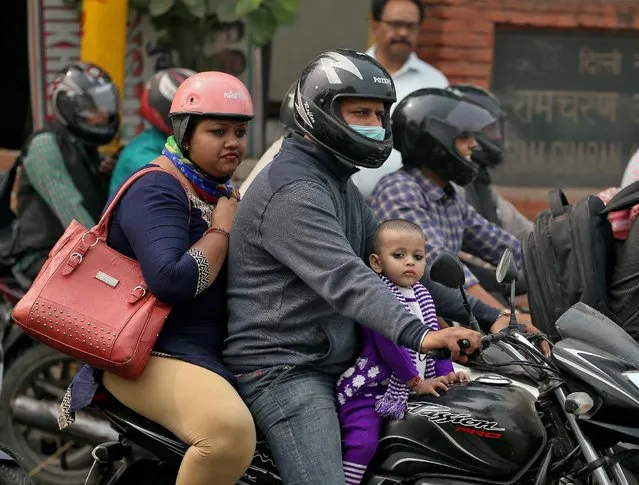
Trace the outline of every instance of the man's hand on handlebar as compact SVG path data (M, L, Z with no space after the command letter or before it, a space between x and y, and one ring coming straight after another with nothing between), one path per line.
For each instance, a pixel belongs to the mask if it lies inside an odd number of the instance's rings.
M422 353L427 353L439 349L448 349L451 354L450 359L463 363L468 360L465 354L470 354L481 347L481 334L475 331L462 327L450 327L436 331L432 331L428 333L422 344ZM463 354L460 343L469 344L463 348Z

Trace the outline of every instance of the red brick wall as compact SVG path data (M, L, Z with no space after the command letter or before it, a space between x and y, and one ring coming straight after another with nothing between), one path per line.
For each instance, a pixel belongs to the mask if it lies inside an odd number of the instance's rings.
M452 83L468 82L489 88L491 83L494 42L496 25L517 27L528 26L535 28L570 28L639 30L639 0L422 0L427 8L427 17L422 27L417 54L444 72ZM532 218L547 205L545 201L548 188L522 190L506 188L501 193L510 200L526 215ZM571 200L584 196L588 191L578 189L566 191Z
M537 28L639 29L639 0L423 0L428 12L421 31L417 53L422 58L436 66L447 75L451 83L470 82L490 88L492 67L495 25L526 26Z

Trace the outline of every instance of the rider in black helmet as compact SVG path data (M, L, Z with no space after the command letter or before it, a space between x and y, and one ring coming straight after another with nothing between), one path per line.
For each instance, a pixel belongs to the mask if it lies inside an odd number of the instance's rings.
M77 63L70 65L58 73L51 83L51 101L56 120L63 128L85 146L95 147L110 143L118 131L120 122L119 107L119 96L117 88L107 73L95 64Z
M459 326L426 334L420 319L410 314L366 264L378 224L350 177L361 167L378 167L387 159L393 144L388 110L395 99L395 88L389 73L370 56L350 50L335 50L320 55L304 70L297 83L294 103L296 131L284 140L278 155L257 176L240 204L234 221L228 263L229 336L224 356L225 363L237 377L238 388L253 413L257 427L268 441L284 483L291 485L344 485L339 427L335 405L335 387L338 376L353 363L359 349L356 321L404 347L425 351L436 346L452 347L454 353L459 352L457 332L462 332L477 345L477 334ZM463 306L459 293L425 280L442 314L463 319ZM473 308L487 332L500 313L473 299Z
M462 96L446 89L434 88L426 88L413 92L397 105L393 119L394 146L401 153L403 166L411 168L425 168L434 176L446 182L454 182L459 185L467 185L477 176L479 169L478 165L469 155L477 145L476 140L477 133L495 126L496 118L483 108L464 100Z
M301 78L290 86L282 101L280 112L280 123L285 129L287 133L275 142L262 156L255 167L239 189L244 195L256 176L273 158L278 153L284 138L294 131L302 131L319 144L336 154L345 147L350 146L357 150L358 143L364 140L360 134L344 126L344 122L337 122L340 118L339 114L333 110L339 105L333 102L343 95L336 83L331 86L332 90L328 96L323 95L327 92L322 90L321 100L312 83L304 84L306 92L302 94L296 91L300 80L306 78L304 73ZM304 96L321 108L317 125L309 119L305 119L303 111L298 111L295 106L297 94ZM387 126L389 126L390 112L390 105L388 101L392 87L393 103L395 99L394 85L381 83L382 78L378 77L378 86L374 85L374 94L381 95L381 99L386 103L385 112ZM392 149L392 143L388 140L382 140L381 144L374 141L365 141L366 146L359 150L367 150L371 147L375 147L374 151L387 150L389 155ZM339 80L338 70L341 70L336 60L327 56L321 69L331 69L331 76L336 76ZM369 162L363 162L357 166L368 168L379 168L386 160L376 160ZM389 128L380 136L381 130L376 130L380 139L384 136L391 137ZM341 147L328 147L323 140L331 140L331 144L338 143ZM350 67L345 63L346 68L345 72L348 76ZM364 79L358 79L360 85L365 85ZM319 139L312 133L316 131L320 134ZM392 82L387 75L386 81ZM332 63L337 66L331 68Z
M99 218L107 199L108 180L99 170L101 159L97 148L112 141L118 131L120 122L118 90L107 73L96 65L84 63L74 63L59 72L50 84L51 102L54 118L44 129L33 134L25 144L12 172L17 175L13 190L15 203L12 208L16 217L13 223L13 236L10 248L3 248L4 256L9 256L16 261L15 271L32 279L37 274L49 251L74 218L88 228L92 227Z
M463 251L496 265L506 247L512 247L521 268L521 245L518 239L478 214L473 207L460 196L454 184L465 186L474 180L481 168L471 157L482 135L499 131L498 119L488 111L453 90L431 88L419 90L409 95L396 106L393 116L394 147L402 154L403 168L382 178L375 188L371 197L371 205L378 220L405 218L419 225L426 235L427 259L431 263L440 252L446 250L456 254ZM486 291L470 270L466 268L466 285L470 293L482 299L485 303L497 306L503 304Z
M462 188L466 198L480 214L490 221L500 226L520 239L525 237L533 230L533 223L518 211L512 204L501 197L492 184L490 170L502 163L504 155L504 148L506 128L506 115L499 100L492 92L471 84L456 84L450 88L461 93L468 99L487 110L498 119L498 129L491 133L477 133L477 140L481 149L473 151L472 159L478 164L478 175L472 182Z
M296 90L294 104L294 118L299 130L316 143L332 154L346 167L353 169L357 167L377 168L383 164L392 150L392 135L390 127L390 107L396 100L395 89L390 76L382 66L364 54L357 53L346 56L340 52L328 52L309 65L299 79Z

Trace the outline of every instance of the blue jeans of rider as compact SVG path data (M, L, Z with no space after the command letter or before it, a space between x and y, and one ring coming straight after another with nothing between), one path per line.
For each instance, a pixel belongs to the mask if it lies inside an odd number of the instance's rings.
M240 393L252 413L259 432L266 437L284 485L345 485L345 478L343 473L340 430L335 403L335 385L338 376L326 374L305 366L278 366L236 376Z

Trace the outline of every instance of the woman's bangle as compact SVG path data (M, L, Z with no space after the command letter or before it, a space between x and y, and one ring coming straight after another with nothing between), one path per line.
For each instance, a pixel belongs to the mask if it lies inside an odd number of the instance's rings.
M230 240L230 233L227 231L221 228L217 227L212 227L205 231L204 235L206 235L212 233L218 233L223 235L228 239L226 240Z
M422 351L424 342L431 329L426 329L420 341L419 347L418 356L419 361L425 361L427 357L427 354L423 354Z

